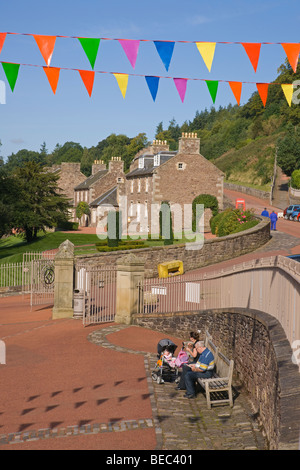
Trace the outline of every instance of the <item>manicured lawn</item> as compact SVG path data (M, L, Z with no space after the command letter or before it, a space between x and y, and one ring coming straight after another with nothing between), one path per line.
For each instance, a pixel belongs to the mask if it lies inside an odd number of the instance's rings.
M30 243L28 243L19 237L12 236L0 240L0 263L10 263L21 262L23 259L23 253L28 252L37 251L39 252L58 248L62 242L68 239L76 246L83 245L89 245L94 244L99 240L97 235L91 234L70 233L56 232L43 234L42 231L36 240Z

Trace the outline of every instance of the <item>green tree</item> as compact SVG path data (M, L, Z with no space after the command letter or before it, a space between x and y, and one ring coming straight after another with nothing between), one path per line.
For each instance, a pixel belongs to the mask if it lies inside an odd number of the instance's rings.
M88 203L83 201L80 201L76 207L75 213L76 211L76 216L79 220L84 214L86 215L90 215L90 209Z
M9 233L13 227L14 209L14 204L18 199L18 189L16 186L14 178L10 175L8 173L4 166L0 166L0 215L1 213L0 222L0 238L4 235Z
M60 221L64 221L68 220L69 201L59 193L57 183L59 176L49 172L45 172L40 164L31 161L26 163L23 168L19 168L15 173L15 183L18 188L18 197L14 203L14 213L13 222L15 227L24 231L27 242L30 242L36 238L39 230L46 231L46 227L51 228L57 225Z
M300 169L300 131L299 127L294 128L290 123L287 128L287 134L283 137L278 139L277 144L277 160L278 164L287 176L291 176L294 170Z

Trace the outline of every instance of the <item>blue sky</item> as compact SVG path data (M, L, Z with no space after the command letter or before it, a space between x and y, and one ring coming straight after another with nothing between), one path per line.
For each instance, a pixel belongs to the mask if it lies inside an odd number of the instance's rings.
M118 41L101 40L94 71L135 74L143 76L130 76L125 100L113 75L96 73L92 97L89 96L78 73L71 70L62 70L55 96L52 91L42 68L21 66L14 92L10 90L2 67L0 67L0 79L6 83L6 104L0 104L0 155L5 158L23 148L38 151L44 141L50 153L58 142L61 146L67 141L73 141L87 147L95 145L112 133L122 134L132 137L144 131L150 141L154 138L157 125L162 121L165 129L173 118L180 125L186 120L192 120L197 112L213 106L205 81L189 79L183 104L171 78L161 78L155 103L144 80L144 75L157 75L161 77L172 77L251 82L243 85L241 104L245 103L256 89L255 82L270 82L276 77L278 68L284 61L286 56L280 44L262 45L256 74L241 44L217 44L211 72L208 71L193 41L224 42L299 42L300 6L296 0L225 0L206 1L198 0L154 0L150 2L141 0L10 0L1 4L0 32L7 32L62 36L90 37L120 39L144 39L149 41L140 43L135 69L130 64ZM32 36L20 35L8 35L0 55L1 61L44 66L44 61ZM67 38L57 38L51 65L64 68L91 70L91 66L77 39ZM153 40L191 41L185 44L176 42L170 66L167 72L153 44ZM219 86L215 107L237 104L228 84L221 82Z

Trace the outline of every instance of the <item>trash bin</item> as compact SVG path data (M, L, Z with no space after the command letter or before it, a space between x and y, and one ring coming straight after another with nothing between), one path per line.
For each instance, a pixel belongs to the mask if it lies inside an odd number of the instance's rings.
M73 318L77 319L81 319L83 318L84 310L84 291L76 290L74 290L74 311Z

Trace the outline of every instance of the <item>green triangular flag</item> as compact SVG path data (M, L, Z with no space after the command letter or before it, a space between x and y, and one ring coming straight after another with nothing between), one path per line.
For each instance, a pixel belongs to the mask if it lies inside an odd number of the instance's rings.
M18 75L20 64L2 62L2 65L7 79L11 89L13 93L14 89Z
M98 50L100 43L100 38L78 38L84 50L91 65L92 69L94 69L95 62L97 57Z
M213 101L213 103L215 103L216 95L217 95L218 85L218 81L213 81L207 80L206 83L210 93L211 97Z

